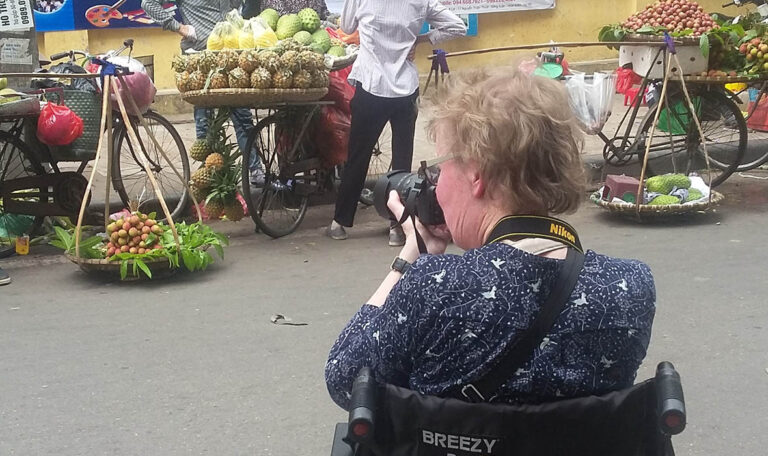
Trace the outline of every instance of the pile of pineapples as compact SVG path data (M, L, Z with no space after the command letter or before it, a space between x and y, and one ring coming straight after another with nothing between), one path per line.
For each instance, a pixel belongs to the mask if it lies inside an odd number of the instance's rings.
M291 38L279 42L277 46L263 50L246 50L240 51L227 49L220 51L205 51L187 56L176 56L172 64L176 74L176 85L180 92L205 89L244 88L265 89L275 88L286 89L294 88L303 89L328 87L329 77L325 65L323 55L312 51L308 46L303 46Z
M205 211L211 219L218 219L223 215L231 221L239 221L245 216L243 208L237 197L241 174L238 159L240 155L236 144L231 142L227 130L230 113L225 107L209 111L208 120L209 127L206 137L196 141L190 149L190 157L198 162L202 162L202 166L192 174L190 184L195 199L198 203L204 202Z

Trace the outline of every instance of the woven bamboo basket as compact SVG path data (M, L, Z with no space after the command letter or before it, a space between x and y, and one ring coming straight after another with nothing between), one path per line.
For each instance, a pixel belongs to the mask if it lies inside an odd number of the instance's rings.
M82 271L91 274L101 275L105 277L120 280L120 271L121 265L120 261L112 261L105 259L91 259L77 258L69 253L65 253L65 256L71 261L79 266ZM167 258L159 258L155 260L143 260L152 273L152 279L169 277L177 272L179 268L172 268ZM138 277L132 275L133 267L133 261L129 261L128 270L128 274L123 281L151 280L139 271Z
M682 204L658 205L651 205L645 204L637 205L633 203L625 202L611 202L601 199L599 192L594 192L589 199L597 205L614 213L618 213L628 215L635 215L639 213L641 217L659 217L679 215L701 211L705 211L719 204L724 200L724 196L720 192L712 191L711 201L707 199L698 202Z
M295 89L214 89L189 91L182 93L182 98L189 103L199 107L213 108L218 107L233 107L252 108L264 103L287 102L300 102L317 101L327 94L328 88Z

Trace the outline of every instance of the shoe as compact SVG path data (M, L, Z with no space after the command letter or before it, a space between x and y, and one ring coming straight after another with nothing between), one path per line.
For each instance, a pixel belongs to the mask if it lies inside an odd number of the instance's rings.
M0 285L6 285L10 283L11 283L11 279L9 275L1 268L0 269Z
M405 235L402 227L398 225L390 228L389 233L389 240L388 242L389 246L403 246L405 243Z
M348 236L344 227L338 224L334 229L334 225L332 222L327 229L327 235L335 240L345 240Z
M265 184L265 173L263 169L259 168L256 168L250 171L250 176L249 180L251 184L257 187L263 187Z

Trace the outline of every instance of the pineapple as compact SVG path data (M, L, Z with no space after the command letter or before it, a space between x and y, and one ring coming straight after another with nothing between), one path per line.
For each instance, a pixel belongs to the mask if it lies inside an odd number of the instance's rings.
M198 70L199 54L192 54L186 58L186 71L190 73L191 73Z
M310 86L314 88L321 88L328 87L329 83L329 76L327 71L323 70L315 70L311 72L311 79Z
M222 154L217 152L215 152L208 155L205 160L205 164L206 168L211 169L214 171L221 169L224 165L224 158Z
M210 194L205 204L205 209L208 216L212 219L219 219L224 211L224 206L222 202L218 199L212 199Z
M212 171L207 168L203 167L193 173L191 177L191 184L196 187L200 189L207 189L211 187L211 182Z
M250 75L240 68L236 68L229 72L229 86L232 88L250 88Z
M313 52L315 60L315 68L319 70L322 69L326 69L325 63L325 59L324 54L315 53Z
M211 77L210 84L210 89L224 89L229 87L228 78L226 74L220 71L215 71Z
M239 68L250 74L257 68L259 64L258 59L258 53L253 50L244 50L240 55L238 64Z
M287 89L292 87L293 81L293 73L289 70L285 69L281 69L274 73L273 78L273 87L278 88Z
M263 68L257 68L252 74L250 80L252 88L259 89L269 89L272 85L272 75L267 69Z
M300 63L299 58L299 52L292 50L287 50L280 58L280 66L292 72L298 71Z
M204 202L208 194L208 189L205 189L199 188L193 185L192 187L191 185L192 194L193 198L199 203Z
M238 65L239 61L239 56L237 52L233 50L222 50L218 55L218 61L217 63L218 67L228 71L235 69Z
M217 67L217 57L213 52L209 51L204 51L199 54L198 61L198 68L204 75L208 76L209 73Z
M206 76L202 72L198 71L194 71L190 76L188 86L187 84L188 90L200 90L204 88L206 81Z
M173 57L172 66L173 70L177 73L182 73L186 71L187 65L187 58L181 55L177 55Z
M259 59L262 67L266 69L272 73L276 72L279 68L280 62L280 58L276 52L267 50L260 53Z
M203 138L204 139L197 139L190 149L190 157L194 160L204 162L208 156L212 153L212 149L208 143L207 139Z
M293 80L293 87L302 89L306 89L310 87L312 80L310 72L302 69L294 73Z
M306 50L299 53L299 60L300 68L309 71L316 69L316 62L315 56L316 54L311 51Z
M344 42L341 40L337 38L331 38L330 41L332 47L335 46L344 47Z
M245 216L244 211L242 206L240 202L235 198L234 203L225 205L224 210L224 214L230 221L237 222L241 220Z
M177 73L175 78L177 87L180 92L185 92L189 89L190 73L185 71L181 73Z

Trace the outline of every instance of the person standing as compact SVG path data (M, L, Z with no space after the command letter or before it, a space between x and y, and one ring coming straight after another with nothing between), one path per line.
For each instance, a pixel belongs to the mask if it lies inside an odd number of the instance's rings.
M360 36L360 50L349 77L349 82L357 87L351 103L351 121L348 154L336 202L334 218L326 232L333 240L347 239L346 227L352 227L359 196L363 188L373 148L387 122L392 126L392 169L410 170L413 153L419 82L417 68L413 61L417 45L428 41L433 45L445 40L466 35L466 27L461 19L436 0L346 0L341 17L341 29L348 34L358 31ZM393 246L403 245L405 239L402 229L393 223L390 227L389 244ZM418 35L425 21L433 28L428 34Z
M314 9L318 14L321 19L325 19L328 15L328 11L324 0L261 0L261 10L270 8L276 10L280 15L295 14L303 9L308 8Z
M174 13L166 11L163 6L164 0L142 0L141 4L148 16L161 25L163 29L175 32L182 36L181 43L182 53L189 50L200 51L206 49L207 40L217 22L224 21L227 13L233 9L239 9L241 5L241 0L176 0L176 4L179 10L183 24L178 22L174 17ZM253 127L253 121L251 111L246 108L231 109L231 117L240 149L244 151L248 136ZM205 138L208 130L208 119L209 109L194 107L194 114L196 129L196 137L200 139ZM258 185L264 184L264 173L257 154L252 154L253 159L250 165L251 175L251 183Z

